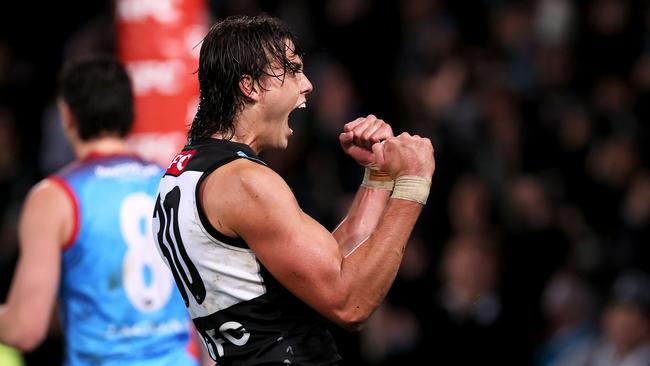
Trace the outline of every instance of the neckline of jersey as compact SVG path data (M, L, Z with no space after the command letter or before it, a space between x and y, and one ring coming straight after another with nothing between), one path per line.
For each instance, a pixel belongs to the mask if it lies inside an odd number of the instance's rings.
M130 157L136 158L138 157L135 153L131 152L112 152L108 153L97 151L91 151L81 160L83 161L87 161L99 159L104 158Z
M229 140L222 139L218 139L211 137L205 138L200 138L193 142L189 147L191 150L191 147L200 145L205 144L224 144L232 146L241 149L243 149L246 154L254 158L259 159L259 156L255 152L249 145L242 143Z

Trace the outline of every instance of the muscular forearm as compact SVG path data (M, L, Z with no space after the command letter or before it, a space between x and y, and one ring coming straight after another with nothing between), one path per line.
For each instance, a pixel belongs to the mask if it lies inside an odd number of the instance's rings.
M349 295L345 305L346 316L355 327L362 324L383 300L393 282L401 262L406 245L413 228L422 209L422 205L411 201L396 199L391 199L371 236L356 250L343 260L341 272L342 281L347 284Z
M357 192L348 212L348 213L339 226L334 230L333 235L339 244L341 251L344 256L348 255L360 245L364 240L370 236L375 229L386 207L390 195L390 191L365 187L361 186Z

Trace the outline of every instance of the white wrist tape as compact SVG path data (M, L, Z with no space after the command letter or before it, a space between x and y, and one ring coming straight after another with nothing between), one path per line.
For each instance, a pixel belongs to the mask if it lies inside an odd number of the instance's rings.
M396 178L394 187L391 198L395 198L417 202L422 204L426 204L430 189L431 181L423 177L411 175L406 175L404 176L400 176Z
M385 190L392 191L394 186L395 182L388 174L380 171L369 168L366 167L363 180L361 185L366 187Z

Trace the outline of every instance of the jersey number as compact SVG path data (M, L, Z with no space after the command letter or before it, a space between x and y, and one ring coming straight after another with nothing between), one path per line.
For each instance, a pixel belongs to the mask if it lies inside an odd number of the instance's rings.
M152 312L160 309L167 304L172 293L172 282L167 269L154 247L151 225L149 225L149 219L153 205L153 198L143 193L136 193L128 196L122 203L120 210L120 229L128 248L123 260L123 285L127 296L132 305L142 312Z
M185 302L186 307L189 306L189 302L188 295L185 288L187 287L198 304L200 304L204 301L206 294L206 289L197 269L189 257L184 245L180 234L178 222L179 208L181 196L180 188L176 186L166 195L163 202L159 194L156 202L153 216L159 220L159 229L157 235L158 242L161 253L166 259L172 272L178 288Z

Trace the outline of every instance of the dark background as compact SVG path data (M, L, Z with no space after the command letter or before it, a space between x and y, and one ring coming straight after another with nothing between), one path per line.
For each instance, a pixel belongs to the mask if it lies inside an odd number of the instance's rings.
M437 167L429 200L413 235L396 281L386 300L360 335L333 328L342 352L350 365L407 365L420 356L423 364L549 364L574 342L580 342L586 365L604 359L598 350L625 348L608 316L618 303L630 303L642 316L631 324L641 328L632 348L648 346L650 191L649 159L650 67L650 5L647 1L621 0L570 1L426 0L214 1L207 2L212 20L233 14L253 14L263 11L283 19L296 32L305 52L306 72L315 86L307 107L291 116L291 126L296 132L287 151L266 153L264 157L289 182L304 210L332 230L343 215L364 172L342 153L336 138L344 123L371 112L390 123L396 133L406 131L430 137L435 145ZM0 6L0 187L5 196L0 202L0 300L7 294L17 254L15 231L20 206L28 188L72 158L56 128L56 114L52 107L55 75L64 59L90 50L115 51L111 1L47 2L5 1ZM59 334L55 329L42 347L25 356L28 365L57 364L61 356Z

